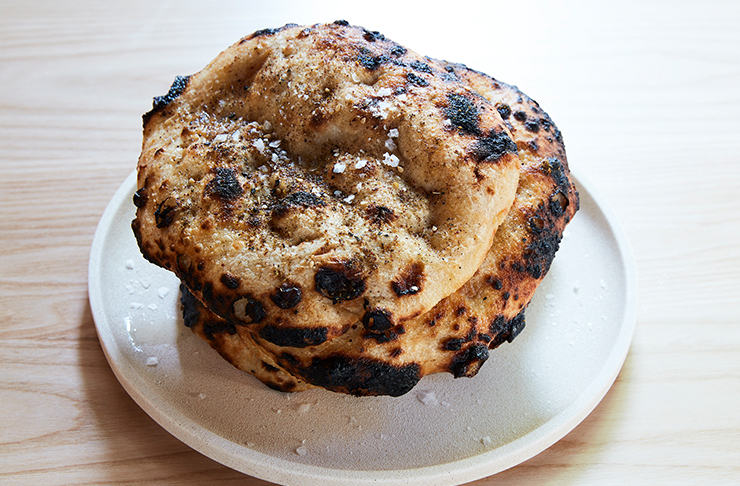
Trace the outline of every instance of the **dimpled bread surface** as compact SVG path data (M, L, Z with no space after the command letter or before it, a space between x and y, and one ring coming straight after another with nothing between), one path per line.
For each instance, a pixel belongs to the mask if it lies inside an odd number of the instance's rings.
M218 317L249 327L251 332L281 346L316 346L341 336L358 324L370 332L386 332L424 314L468 281L486 257L495 233L511 207L522 167L510 131L493 103L440 64L419 55L375 33L340 22L307 27L290 25L256 32L227 49L197 75L178 77L167 94L155 99L153 109L144 116L144 140L138 167L137 214L132 226L143 255L150 261L174 272L193 295Z
M496 234L491 248L474 276L460 289L440 302L429 312L383 331L371 331L356 323L341 337L319 345L299 347L282 345L246 326L235 325L215 316L194 298L185 302L185 310L190 313L189 325L235 366L251 373L274 388L285 391L295 391L317 386L355 395L403 395L413 388L423 375L446 372L458 377L473 377L489 356L489 350L511 341L524 329L524 312L536 289L549 269L565 228L577 211L579 203L578 192L571 180L561 133L539 105L516 88L463 66L439 61L427 61L469 86L496 106L517 144L522 170L514 203ZM262 363L242 350L253 346L270 357ZM281 382L282 376L293 376L296 381Z

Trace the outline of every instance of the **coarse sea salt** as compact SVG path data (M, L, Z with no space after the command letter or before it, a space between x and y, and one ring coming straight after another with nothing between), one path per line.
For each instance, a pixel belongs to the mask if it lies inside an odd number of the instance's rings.
M396 138L399 136L399 132L398 129L394 128L390 130L389 129L388 136L392 138Z
M389 96L392 94L392 90L389 88L382 88L377 91L377 95L381 97L388 96Z
M384 153L383 158L383 163L391 167L398 167L400 161L398 157L392 154L386 153Z
M339 174L344 172L347 166L346 163L342 162L336 162L333 168L333 172Z
M158 292L158 296L162 299L164 299L169 293L170 289L167 287L159 287Z
M433 391L423 390L419 390L417 393L417 399L422 403L429 406L433 405L437 405L439 403L435 394Z
M360 169L366 166L367 164L367 160L363 159L360 159L360 160L356 162L355 167L356 169Z
M263 140L258 138L259 139L254 140L252 144L260 153L263 153L265 149L265 145Z
M134 263L132 259L127 259L125 263L125 267L130 270L134 269Z
M153 367L158 365L158 359L155 357L148 357L146 363L147 366Z
M388 138L385 142L385 147L389 150L394 150L398 147L397 146L395 142L392 138Z

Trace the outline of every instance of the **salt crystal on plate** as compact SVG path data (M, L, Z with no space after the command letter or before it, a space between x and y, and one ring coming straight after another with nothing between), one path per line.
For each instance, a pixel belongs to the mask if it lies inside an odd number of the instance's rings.
M147 279L141 279L140 282L143 288L147 289L149 288L151 284L149 280Z
M148 359L147 357L146 365L149 366L154 367L152 366L157 366L158 362L158 359L155 357L149 357Z
M129 269L133 269L134 267L134 263L132 259L127 259L125 263L126 268Z
M489 446L490 445L492 441L490 437L489 436L485 436L480 439L481 443L485 446Z
M303 445L300 445L295 451L296 454L300 456L304 456L308 453L308 449Z
M163 299L167 296L169 292L169 288L165 287L160 287L158 290L158 294L161 299Z
M425 405L437 405L438 401L434 392L426 390L419 390L417 393L417 399Z

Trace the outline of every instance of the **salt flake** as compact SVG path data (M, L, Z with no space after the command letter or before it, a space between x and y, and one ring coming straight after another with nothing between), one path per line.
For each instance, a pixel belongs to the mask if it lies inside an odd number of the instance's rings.
M437 405L438 403L437 397L433 391L423 390L419 390L417 393L417 399L425 405Z
M146 365L152 367L157 366L158 364L158 359L155 357L149 357L148 359L147 357Z
M384 153L383 158L383 163L391 167L398 167L399 163L399 158L396 156L392 154L386 153Z

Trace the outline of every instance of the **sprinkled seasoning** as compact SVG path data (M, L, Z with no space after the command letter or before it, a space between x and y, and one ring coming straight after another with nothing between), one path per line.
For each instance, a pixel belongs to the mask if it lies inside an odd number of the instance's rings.
M392 154L390 154L386 152L383 156L383 162L384 164L394 168L398 166L400 161L398 157Z

